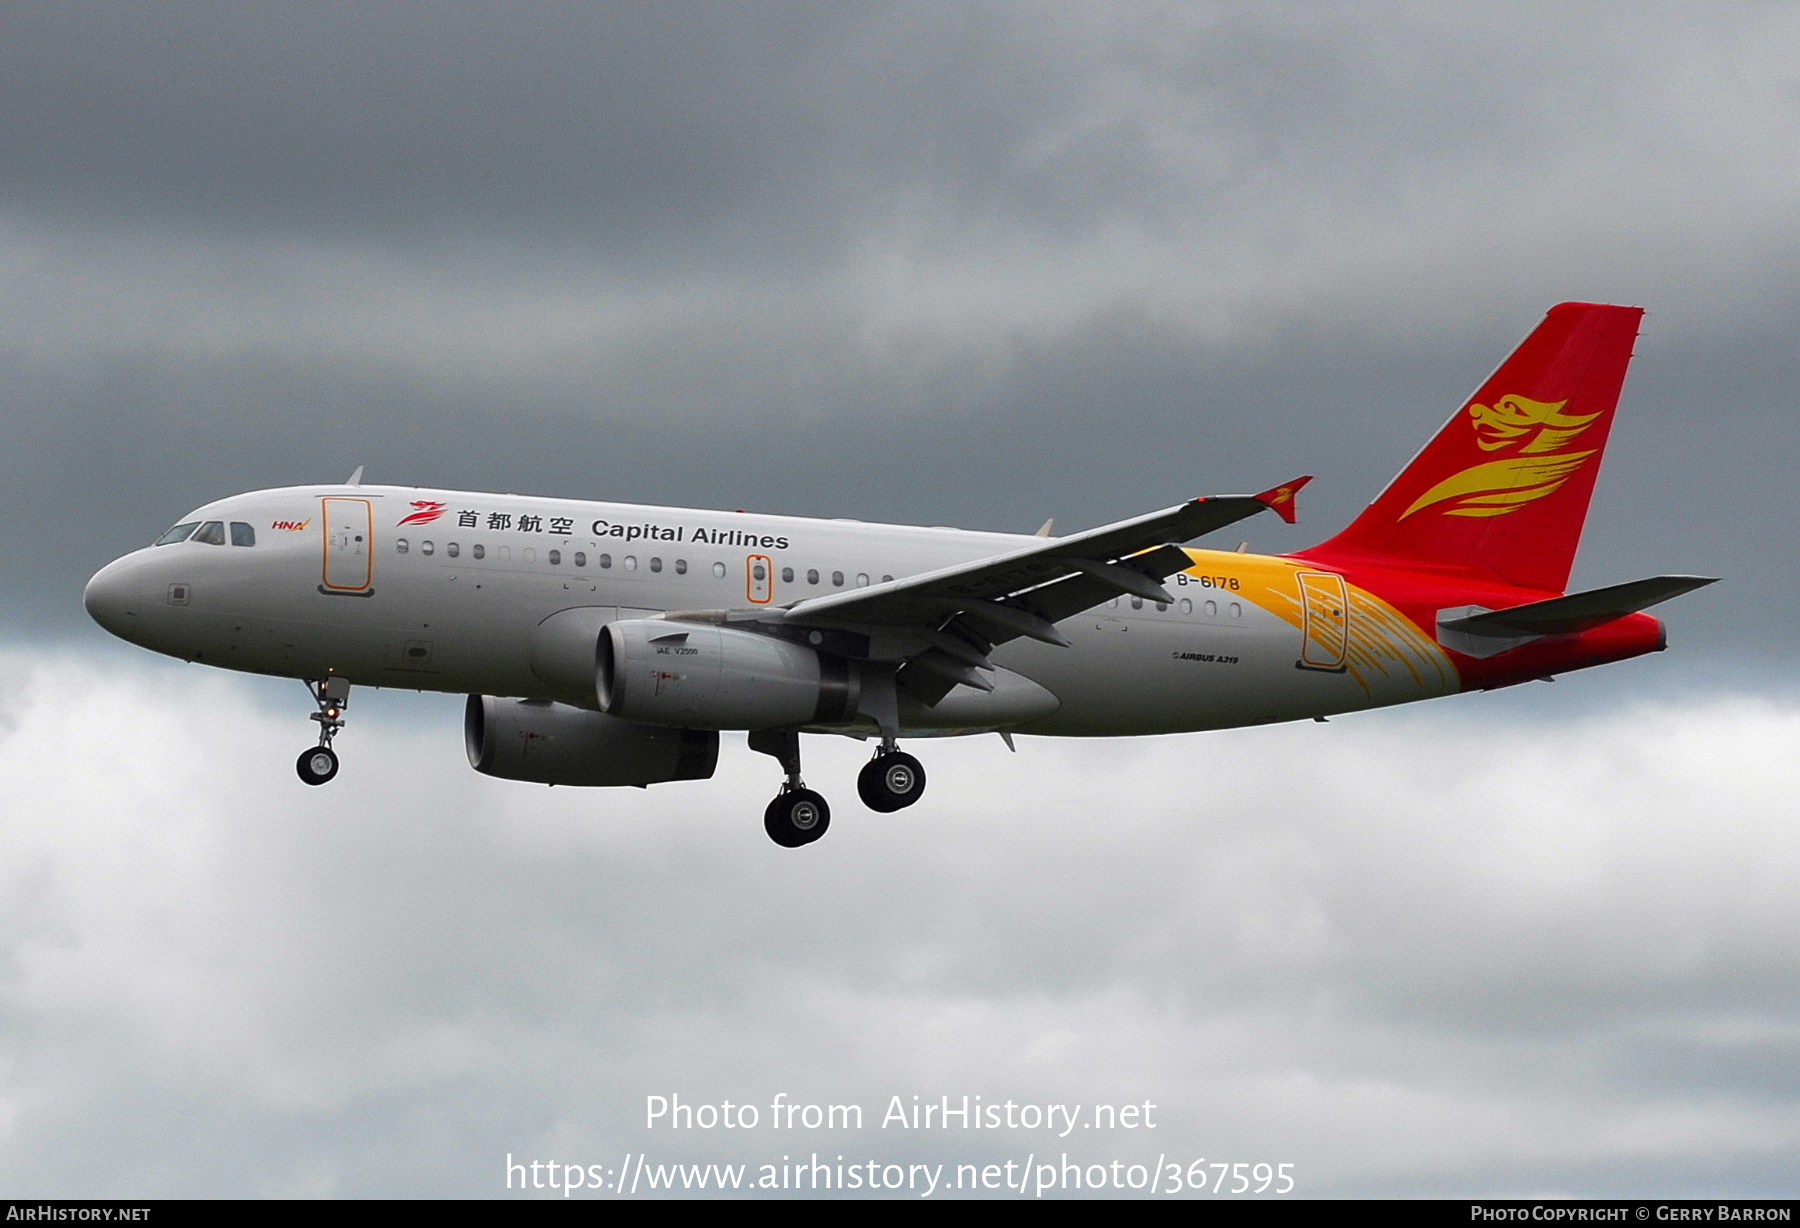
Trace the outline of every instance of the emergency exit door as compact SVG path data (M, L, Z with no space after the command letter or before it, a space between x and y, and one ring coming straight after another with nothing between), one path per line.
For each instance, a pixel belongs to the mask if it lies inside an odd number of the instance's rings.
M373 519L372 504L368 499L328 497L322 500L322 521L325 537L322 587L329 592L360 593L370 590L372 579Z
M773 600L774 572L772 559L768 555L752 554L746 558L746 591L748 601L755 604L768 604Z

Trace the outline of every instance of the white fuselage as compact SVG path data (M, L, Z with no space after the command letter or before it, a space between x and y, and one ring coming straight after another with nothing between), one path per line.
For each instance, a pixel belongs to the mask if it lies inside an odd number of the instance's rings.
M594 703L534 669L533 651L546 621L567 610L598 610L603 618L699 610L774 611L801 600L999 554L1038 540L1020 535L412 488L320 485L254 492L210 503L183 520L249 525L254 546L185 541L135 551L95 575L86 598L92 615L115 634L161 653L231 669L306 679L340 676L361 685ZM1194 551L1195 568L1168 581L1174 604L1122 597L1059 624L1071 648L1017 639L994 650L994 665L1035 682L1060 701L1054 711L1011 726L1020 732L1080 736L1162 733L1281 721L1425 698L1457 690L1455 672L1419 643L1377 644L1374 654L1412 658L1337 669L1296 668L1306 652L1301 592L1290 580L1304 565L1267 556ZM994 724L915 719L907 733L955 733ZM1352 616L1370 599L1353 590Z

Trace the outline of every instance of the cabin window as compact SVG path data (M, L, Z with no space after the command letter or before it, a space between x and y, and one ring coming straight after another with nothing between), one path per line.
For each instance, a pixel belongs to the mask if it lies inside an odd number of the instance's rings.
M892 582L894 580L894 576L885 574L882 577L882 583Z
M598 556L598 565L603 569L610 569L612 565L612 556L607 553L603 553Z
M579 568L584 568L587 564L587 557L585 552L578 551L574 553L573 560L575 566Z
M534 563L537 558L535 547L525 547L522 553L522 558L525 563Z
M1179 603L1182 614L1192 614L1194 609L1193 602L1187 598L1182 598Z
M1232 602L1230 605L1230 611L1231 617L1236 618L1241 617L1243 611L1240 603Z
M716 578L724 578L727 574L727 566L722 562L714 562L712 569L713 573Z
M243 522L230 522L230 536L231 544L235 546L252 547L256 545L255 530L251 524Z
M835 587L842 587L844 584L844 573L835 570L832 574L832 582Z
M477 561L485 558L485 548L483 544L478 543L472 546L472 555Z
M628 555L623 557L623 569L628 572L637 570L638 561L636 557Z
M767 568L760 562L756 562L752 568L752 577L756 582L761 583L767 579Z
M1155 602L1156 608L1159 612L1166 612L1169 608L1169 603L1162 601Z
M815 569L809 569L807 572L807 583L814 585L818 585L820 578L820 573Z
M153 544L158 546L177 543L186 540L198 526L200 522L186 522L172 527L157 539Z
M654 556L649 559L649 570L654 573L660 573L663 569L663 560L659 557Z
M677 575L685 575L688 569L688 565L686 559L676 559L674 566L674 570Z
M561 551L557 549L550 549L547 554L549 564L555 566L561 564Z
M781 572L781 578L784 583L793 583L794 579L794 570L790 567L784 567Z
M865 573L859 573L856 577L856 583L857 587L867 587L870 583L870 577Z
M428 556L432 555L436 549L432 540L423 540L420 545L421 554Z
M451 542L446 544L445 551L447 556L451 558L459 557L460 549L459 543Z
M210 521L204 523L194 535L193 540L202 543L221 546L225 544L224 522Z
M396 553L404 555L408 552L410 547L408 539L404 538L398 538L395 543Z

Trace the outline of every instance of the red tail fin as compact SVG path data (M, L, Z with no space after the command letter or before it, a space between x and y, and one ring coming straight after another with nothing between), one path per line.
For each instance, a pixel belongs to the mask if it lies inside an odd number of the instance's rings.
M1567 302L1557 306L1392 483L1342 534L1302 554L1323 563L1339 558L1483 571L1517 586L1561 593L1566 586L1643 311L1638 308Z

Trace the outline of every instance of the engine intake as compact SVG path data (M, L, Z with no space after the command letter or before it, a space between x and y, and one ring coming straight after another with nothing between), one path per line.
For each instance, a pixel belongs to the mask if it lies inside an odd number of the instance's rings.
M481 773L505 779L578 786L642 786L676 780L711 778L717 764L719 740L717 731L637 724L598 712L543 700L522 700L470 695L465 712L465 743L471 766Z
M783 639L721 625L646 619L608 623L600 636L597 688L601 707L608 714L631 721L706 729L763 729L814 724L838 724L854 719L861 676L847 661Z

